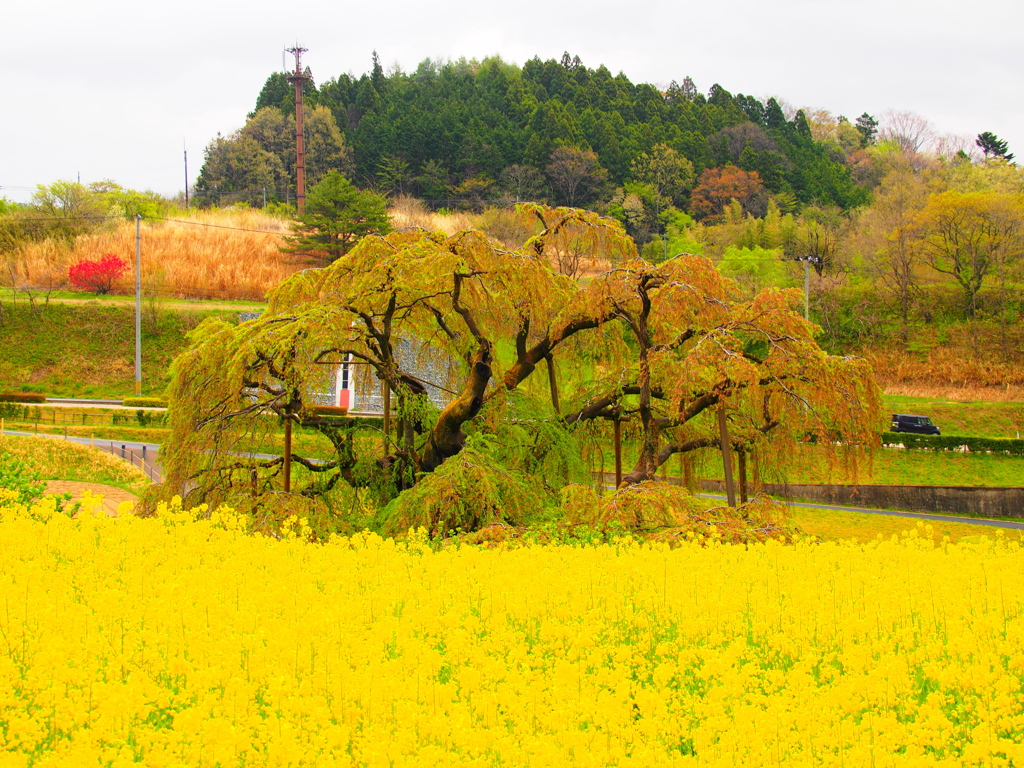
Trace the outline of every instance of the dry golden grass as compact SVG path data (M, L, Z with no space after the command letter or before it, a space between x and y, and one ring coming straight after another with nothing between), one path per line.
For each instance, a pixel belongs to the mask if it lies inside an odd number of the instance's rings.
M443 213L431 212L421 200L408 196L399 196L393 199L389 212L393 227L397 229L408 227L418 227L431 231L440 231L448 235L452 235L460 231L472 228L473 224L471 217L465 213L461 212Z
M266 215L259 211L219 210L188 212L175 220L142 222L142 254L144 287L161 295L185 298L262 299L267 291L289 275L307 266L279 250L288 229L288 221ZM22 280L25 285L44 286L65 282L69 265L83 259L94 260L112 252L131 264L135 257L135 225L128 221L111 228L79 237L71 248L49 241L27 245L21 250ZM133 287L130 274L114 287L116 293L130 293Z
M956 386L935 385L888 381L883 379L880 383L884 394L898 396L943 400L957 402L1024 402L1024 387L1008 385L1000 387L975 386L971 384Z
M874 366L878 383L886 394L960 401L1024 401L1024 329L1016 325L1007 328L1005 347L999 326L977 323L943 329L943 336L936 328L917 328L909 350L898 344L889 344L862 350L861 354Z
M143 221L142 235L143 289L146 294L165 298L262 300L269 290L290 275L312 265L299 257L280 252L284 236L289 233L290 221L255 210L219 209L183 213L171 219ZM54 289L67 286L68 266L82 260L96 260L111 252L133 265L135 257L135 224L123 222L80 237L71 245L51 240L28 244L20 249L18 283L21 288ZM510 210L492 208L480 214L431 212L420 200L406 196L393 198L389 214L394 228L415 227L451 234L478 227L510 248L519 248L537 229L526 224ZM589 275L608 267L604 262L589 260L577 254L567 254L553 266L566 274ZM130 295L134 288L132 271L114 285L113 293Z

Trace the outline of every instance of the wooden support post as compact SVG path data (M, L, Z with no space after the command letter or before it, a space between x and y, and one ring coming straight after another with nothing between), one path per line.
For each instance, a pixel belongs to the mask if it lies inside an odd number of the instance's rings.
M692 493L695 491L694 481L692 468L692 464L689 458L680 453L679 455L680 471L683 478L683 483L685 488Z
M552 406L556 415L560 415L560 408L558 394L555 365L552 354L548 354L546 358Z
M382 381L384 410L383 419L384 447L385 456L389 451L390 430L391 426L390 419L390 396L391 392L388 383Z
M292 429L292 423L290 419L286 419L284 426L284 435L283 476L284 490L286 493L290 492L291 482Z
M718 414L718 418L720 430L720 442L723 464L728 506L731 507L736 507L736 500L733 480L731 451L730 450L728 432L725 409L724 404L719 407Z
M622 463L621 440L621 422L617 417L614 421L614 444L615 466L615 484L616 490L622 483Z
M745 504L748 500L747 482L746 461L746 452L742 447L737 450L737 465L739 477L739 489L740 503Z

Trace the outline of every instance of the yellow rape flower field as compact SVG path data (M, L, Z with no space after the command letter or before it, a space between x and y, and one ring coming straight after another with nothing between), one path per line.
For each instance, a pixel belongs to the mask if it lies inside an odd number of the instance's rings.
M75 520L57 512L51 499L27 508L0 497L0 765L7 766L856 766L1024 766L1024 612L1024 555L1018 542L939 543L912 535L871 543L728 546L715 543L649 544L433 548L416 535L401 543L367 534L314 545L302 539L302 521L294 521L295 535L282 540L246 535L230 510L204 515L162 506L156 518L98 517L88 499Z

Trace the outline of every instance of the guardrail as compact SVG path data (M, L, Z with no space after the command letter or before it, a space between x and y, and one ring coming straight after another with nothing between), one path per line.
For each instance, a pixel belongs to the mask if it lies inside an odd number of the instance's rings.
M154 460L155 451L149 451L147 457L147 449L145 445L141 446L141 450L137 451L132 448L128 448L126 444L118 444L111 441L94 443L94 447L127 461L145 473L153 483L162 483L162 469Z

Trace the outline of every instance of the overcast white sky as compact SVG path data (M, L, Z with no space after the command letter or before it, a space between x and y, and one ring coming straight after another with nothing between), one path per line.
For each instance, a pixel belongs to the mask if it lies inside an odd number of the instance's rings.
M396 63L409 72L424 58L482 57L495 54L520 65L530 57L557 58L567 50L592 68L602 64L636 82L666 83L690 75L705 94L715 81L733 93L780 97L795 106L820 107L853 118L866 111L878 117L887 110L910 110L928 119L940 133L974 136L983 131L994 131L1024 162L1024 49L1020 38L1024 4L1010 0L982 4L945 0L734 0L730 2L670 2L666 0L488 3L448 0L431 2L351 3L316 0L295 4L183 0L175 4L111 0L8 3L0 27L0 79L4 109L0 127L0 196L24 201L37 184L80 177L84 183L108 178L128 187L173 195L184 188L183 149L188 149L190 182L198 175L204 147L218 131L228 133L242 126L268 74L281 68L281 48L297 41L310 50L304 57L318 83L344 72L358 74L368 70L374 48L386 67Z

